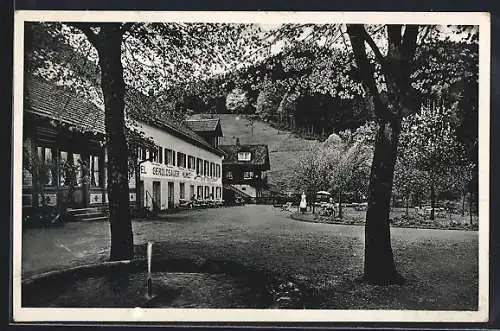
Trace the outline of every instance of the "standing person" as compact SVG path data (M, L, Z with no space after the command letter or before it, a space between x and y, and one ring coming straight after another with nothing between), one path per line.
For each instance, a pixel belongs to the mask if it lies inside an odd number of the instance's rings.
M301 196L301 201L299 207L301 212L304 213L306 212L307 208L306 196L304 192L303 192Z

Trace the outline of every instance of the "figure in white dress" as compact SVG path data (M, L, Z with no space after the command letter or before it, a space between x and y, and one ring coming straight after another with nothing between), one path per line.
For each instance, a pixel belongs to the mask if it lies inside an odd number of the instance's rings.
M306 212L307 207L306 196L304 192L303 192L301 196L301 201L299 207L301 212L304 213Z

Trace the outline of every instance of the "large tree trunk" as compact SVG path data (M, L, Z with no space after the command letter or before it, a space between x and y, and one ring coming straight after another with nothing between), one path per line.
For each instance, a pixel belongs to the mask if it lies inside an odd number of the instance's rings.
M402 283L402 278L396 270L391 246L389 218L394 169L397 153L397 148L401 126L401 118L415 112L416 105L410 79L419 27L415 25L387 25L387 53L385 57L362 25L355 25L347 24L347 30L359 74L364 84L372 96L375 114L377 118L378 128L370 177L365 230L365 255L364 278L368 283L381 284ZM375 56L376 61L381 65L387 88L386 98L382 96L377 86L374 69L369 59L366 49L365 44L369 45Z
M434 220L435 218L435 205L436 197L435 190L435 186L433 182L431 182L431 193L430 191L431 197L430 196L431 202L431 207L430 220Z
M409 198L408 194L405 198L405 216L408 217L409 215Z
M343 217L342 200L342 191L343 190L339 189L338 200L339 198L339 215L338 215L341 220Z
M141 215L142 211L143 211L142 204L142 198L143 198L140 191L141 180L140 179L140 170L141 164L137 155L136 159L136 163L134 169L136 193L136 205L137 215Z
M111 245L110 260L128 260L133 258L133 240L129 202L128 167L128 151L125 134L124 107L125 84L123 78L123 69L121 61L121 48L122 34L119 23L101 24L99 36L100 41L99 54L99 62L101 69L101 84L104 98L105 110L106 139L108 155L108 188L111 238Z
M471 226L473 223L473 214L472 210L473 202L473 194L472 191L469 195L469 219Z
M390 238L389 214L393 181L393 175L397 152L397 147L401 124L400 120L396 119L391 123L387 122L383 123L379 123L379 126L376 137L374 154L372 163L368 193L368 206L366 215L365 238L365 248L364 279L368 282L374 284L382 284L401 283L402 278L396 270L393 255Z
M464 216L465 216L465 207L466 193L463 193L462 196L462 210L461 215Z

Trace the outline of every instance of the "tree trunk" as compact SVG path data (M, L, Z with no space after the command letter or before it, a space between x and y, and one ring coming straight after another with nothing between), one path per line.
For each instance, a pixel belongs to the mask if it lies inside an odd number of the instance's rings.
M121 50L122 34L119 23L107 23L101 25L99 35L99 62L101 69L101 84L104 98L105 110L106 141L108 154L108 187L110 222L111 240L110 260L128 260L133 258L133 238L129 205L128 164L128 150L125 136L124 103L125 86L123 78L123 69L121 61Z
M394 119L392 123L384 122L379 123L376 137L374 154L372 163L368 193L368 206L366 215L365 236L365 248L364 279L371 284L385 284L402 283L402 278L396 270L394 261L390 238L390 231L389 216L394 168L396 160L397 150L397 146L399 138L401 123L401 119Z
M405 216L408 217L409 215L409 198L407 195L405 199L406 200L405 203Z
M469 213L470 223L472 226L473 222L472 208L473 204L473 194L472 191L469 195Z
M343 190L339 189L339 215L338 215L341 220L343 217L342 200L342 191Z
M387 25L387 53L385 57L371 38L367 38L367 33L363 25L355 24L347 24L347 30L358 71L364 84L372 98L378 126L373 159L370 176L365 231L365 251L364 280L373 284L387 284L396 283L400 284L403 280L396 269L391 246L389 216L395 164L402 117L416 111L415 96L410 83L410 76L419 27L415 25L406 25L403 32L403 25ZM388 86L387 98L381 96L375 77L374 66L370 63L366 49L367 42L374 53L377 62L382 65L382 70Z
M462 196L462 216L465 216L465 206L466 194L465 192Z
M431 209L430 220L434 220L435 218L435 199L436 201L435 188L434 183L431 183Z
M140 170L141 164L139 160L138 159L138 154L136 158L135 157L136 163L134 168L135 174L135 178L136 198L136 205L137 215L141 215L142 211L143 211L142 206L142 198L140 190Z

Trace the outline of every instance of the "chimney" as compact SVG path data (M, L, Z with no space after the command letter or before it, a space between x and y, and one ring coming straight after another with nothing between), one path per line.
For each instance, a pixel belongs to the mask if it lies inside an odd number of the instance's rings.
M238 138L236 138L236 147L239 148L240 146L240 139Z

